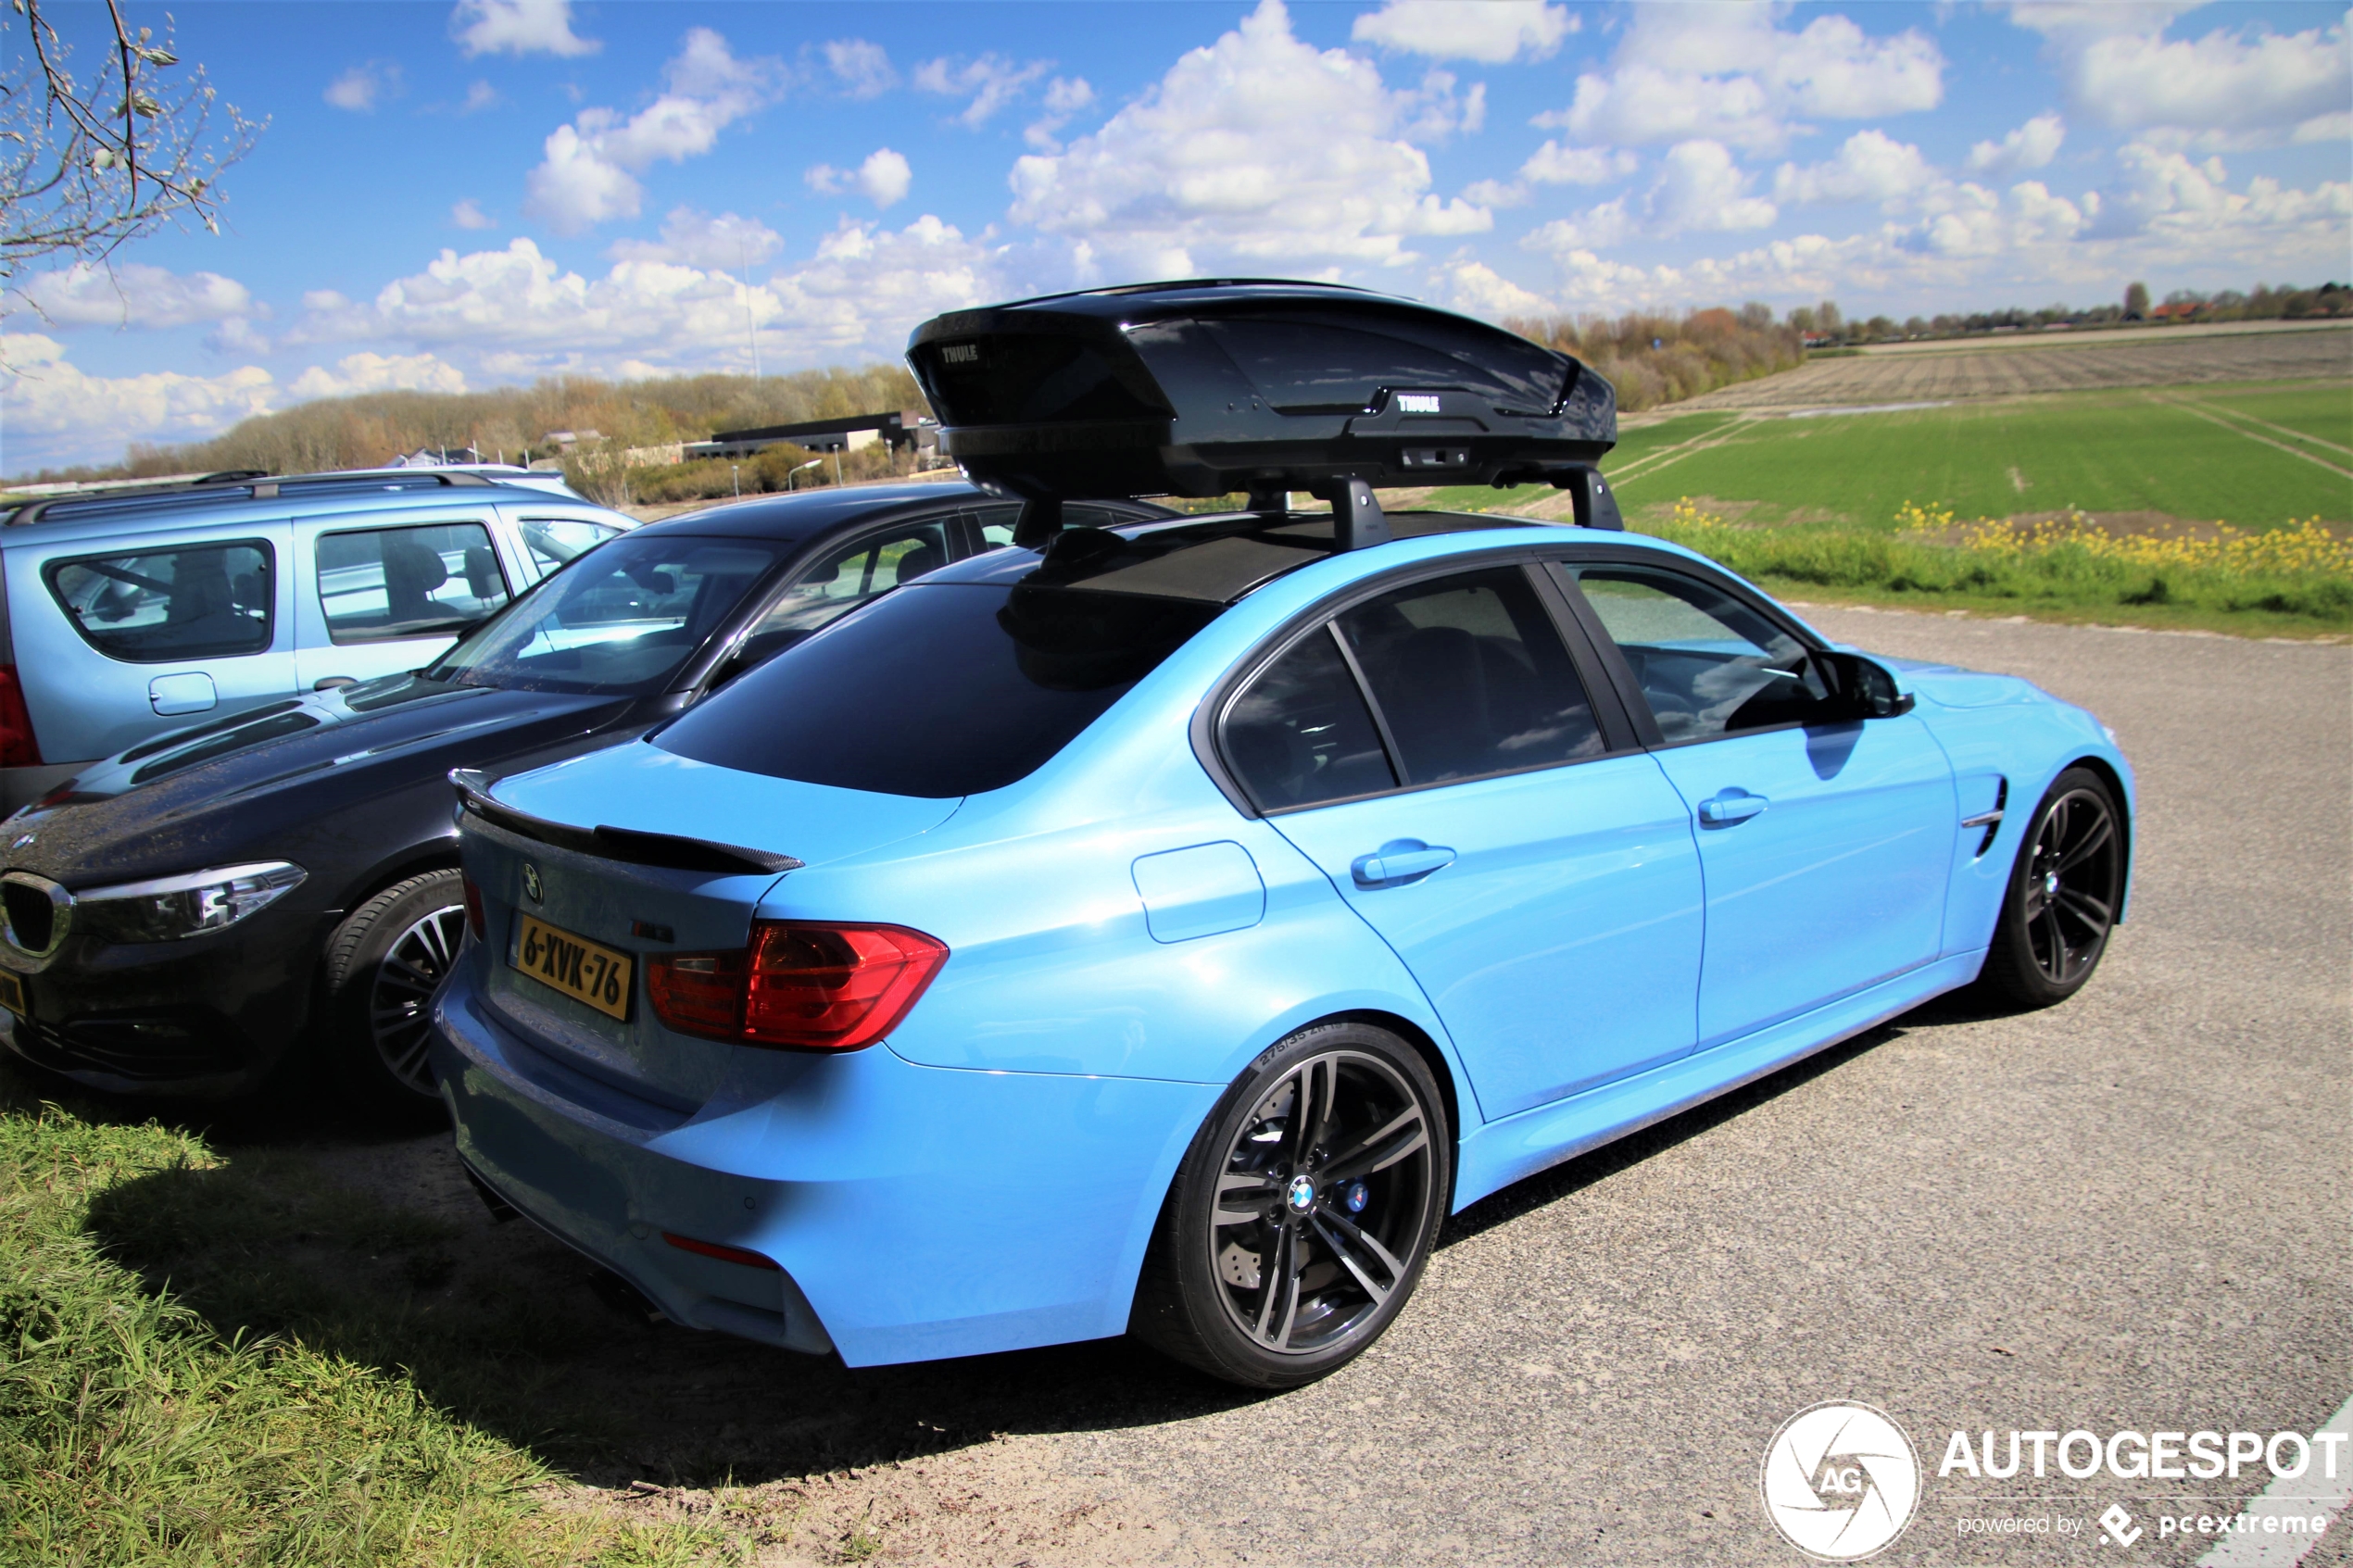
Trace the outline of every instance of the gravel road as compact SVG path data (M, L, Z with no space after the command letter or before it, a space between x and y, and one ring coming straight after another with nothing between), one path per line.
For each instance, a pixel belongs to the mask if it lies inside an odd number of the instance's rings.
M1783 1420L1818 1400L1856 1398L1883 1409L1908 1433L1929 1473L1919 1518L1879 1562L2192 1562L2209 1542L2144 1536L2129 1553L2100 1546L2089 1521L2114 1501L2153 1522L2146 1483L1936 1479L1951 1431L2313 1430L2353 1395L2353 1129L2347 977L2353 914L2353 648L1818 608L1825 631L1875 651L2021 673L2102 715L2140 770L2140 846L2132 915L2089 989L2046 1014L1985 1018L1932 1007L1702 1110L1492 1198L1458 1218L1414 1303L1378 1348L1323 1385L1272 1399L1237 1397L1117 1342L865 1374L673 1330L615 1348L612 1412L646 1435L629 1507L693 1512L724 1461L737 1514L768 1506L802 1523L766 1562L827 1561L853 1526L879 1538L882 1562L1802 1563L1765 1521L1756 1487L1764 1449ZM333 1155L330 1165L392 1194L468 1213L442 1139ZM1959 1518L2008 1515L2077 1520L2093 1538L1962 1537ZM2268 1477L2251 1474L2204 1506L2227 1515ZM501 1269L526 1267L511 1230L495 1244ZM537 1267L577 1270L550 1246ZM2345 1561L2334 1537L2308 1562Z

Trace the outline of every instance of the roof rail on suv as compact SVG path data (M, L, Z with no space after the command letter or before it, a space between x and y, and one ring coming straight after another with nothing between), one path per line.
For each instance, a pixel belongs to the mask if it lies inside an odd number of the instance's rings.
M262 470L230 470L179 483L128 486L48 497L18 504L7 510L0 525L14 527L46 521L78 521L211 500L242 501L275 499L283 495L310 495L390 489L490 486L497 482L478 472L460 470L401 469L332 471L271 477Z

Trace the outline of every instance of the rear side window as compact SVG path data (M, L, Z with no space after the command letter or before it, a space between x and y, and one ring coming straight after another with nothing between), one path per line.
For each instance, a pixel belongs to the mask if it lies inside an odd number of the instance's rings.
M901 524L838 546L794 580L750 633L770 649L796 641L890 588L919 579L949 562L952 557L944 519Z
M316 544L317 590L332 642L341 645L455 633L505 605L510 591L484 525L466 522L337 533L321 535Z
M1221 605L1054 586L920 583L886 597L745 675L653 735L654 744L679 756L740 771L862 791L936 798L961 797L1010 785L1045 763L1225 608Z
M52 562L44 572L53 596L87 643L110 658L135 662L159 662L254 654L267 650L273 638L274 553L266 541L247 540Z
M1280 809L1379 793L1397 784L1362 693L1327 626L1319 627L1260 673L1228 709L1224 728L1227 757L1250 796L1265 809Z

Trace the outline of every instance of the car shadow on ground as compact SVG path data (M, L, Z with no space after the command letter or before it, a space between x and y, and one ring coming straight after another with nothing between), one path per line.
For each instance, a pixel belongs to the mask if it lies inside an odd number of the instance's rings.
M740 1486L943 1454L1007 1435L1095 1431L1185 1421L1272 1397L1228 1388L1120 1339L868 1370L656 1323L595 1286L596 1269L525 1223L496 1223L466 1186L446 1135L386 1135L315 1110L309 1116L178 1118L206 1135L220 1162L150 1171L110 1186L93 1199L86 1226L111 1256L199 1314L222 1336L280 1335L410 1381L426 1399L591 1485ZM1476 1203L1449 1221L1439 1245L1452 1245L1566 1198L1868 1052L1915 1025L1974 1017L1948 1007L1925 1009ZM170 1109L76 1099L77 1113L111 1120L172 1119Z

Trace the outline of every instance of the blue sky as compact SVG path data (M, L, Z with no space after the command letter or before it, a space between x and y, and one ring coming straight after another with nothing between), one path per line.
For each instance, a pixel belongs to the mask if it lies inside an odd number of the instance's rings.
M943 309L1066 287L1207 273L1334 277L1492 317L1835 298L1851 316L2114 299L2136 277L2165 292L2353 276L2353 57L2344 6L2286 4L1557 4L1543 0L1431 0L881 4L245 3L181 0L178 49L267 132L226 180L222 233L167 232L121 253L111 276L85 269L19 277L0 326L0 469L115 458L127 441L187 441L307 397L384 387L477 388L552 374L644 375L814 365L896 358L912 325ZM103 9L60 6L59 22L94 43ZM132 19L160 26L162 7L133 3Z

